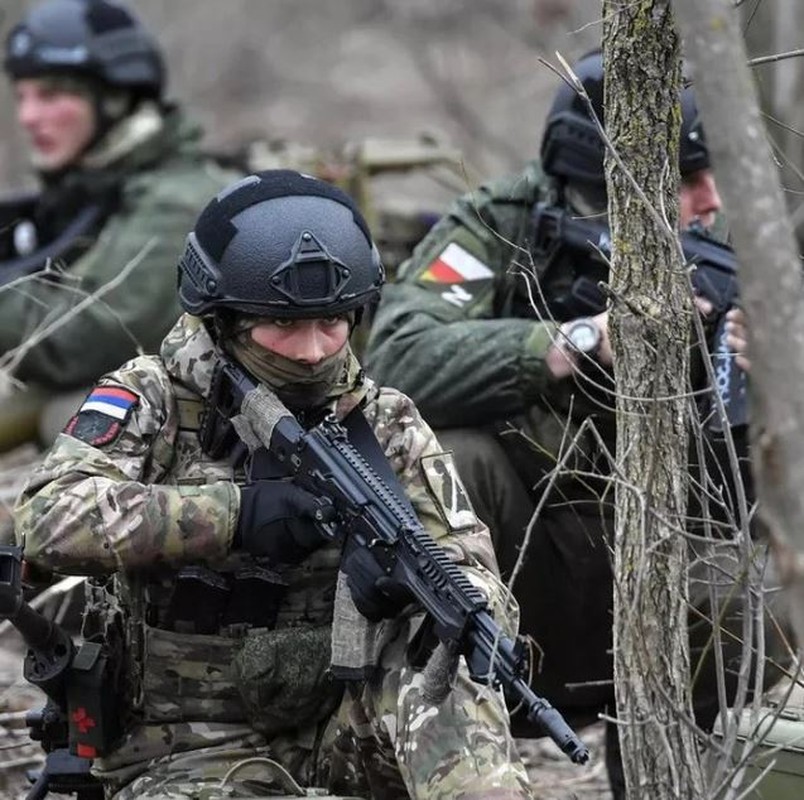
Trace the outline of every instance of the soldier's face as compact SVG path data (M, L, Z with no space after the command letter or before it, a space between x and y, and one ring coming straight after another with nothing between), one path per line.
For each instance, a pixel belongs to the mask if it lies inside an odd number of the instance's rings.
M682 178L679 199L679 207L680 225L682 230L689 227L696 219L706 228L711 227L715 220L716 213L721 209L721 201L715 181L714 174L711 169L703 169Z
M35 167L44 171L54 171L68 166L78 159L92 139L95 128L95 116L91 101L85 96L56 88L45 79L32 78L19 80L15 84L17 119L27 135L32 152L32 159Z
M266 319L261 321L251 329L251 335L254 342L263 347L286 358L306 364L314 365L338 352L345 344L349 336L349 321L343 317L293 320Z

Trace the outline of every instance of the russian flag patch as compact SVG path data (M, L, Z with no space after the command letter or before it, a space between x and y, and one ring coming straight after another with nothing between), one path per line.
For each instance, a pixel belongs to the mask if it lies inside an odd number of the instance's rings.
M105 385L95 387L84 401L77 413L69 422L64 431L65 433L95 446L102 446L116 440L133 410L139 402L138 396L129 390L118 387Z

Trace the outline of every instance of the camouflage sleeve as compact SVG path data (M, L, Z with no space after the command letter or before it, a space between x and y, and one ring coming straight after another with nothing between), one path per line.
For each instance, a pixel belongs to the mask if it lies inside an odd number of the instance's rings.
M176 566L188 562L212 562L228 554L239 511L239 495L236 486L228 480L200 485L170 485L158 483L164 472L159 463L169 463L172 453L157 452L173 439L161 429L176 430L176 411L166 399L172 396L165 371L157 368L157 358L140 358L104 380L95 388L118 391L118 396L134 398L118 428L112 427L108 420L87 418L93 425L75 426L73 435L62 433L42 464L28 480L15 510L16 530L28 560L37 565L63 573L96 575L162 565Z
M412 258L400 267L397 282L386 287L373 324L365 360L368 373L381 384L395 386L414 398L423 415L436 427L455 425L455 408L460 408L461 424L472 425L524 411L536 397L549 391L544 355L555 333L555 324L505 316L500 310L501 298L517 278L512 273L522 267L529 268L528 252L519 242L527 242L530 213L537 189L525 193L515 202L501 201L494 186L461 198L416 248Z
M392 467L425 529L443 547L454 562L462 567L471 581L484 592L496 617L510 635L516 632L519 608L499 577L499 570L488 528L476 515L449 453L443 451L435 435L407 396L393 389L382 388L375 403L366 410L366 415Z
M222 183L200 165L189 170L144 174L127 182L119 211L108 220L94 245L66 271L64 277L56 282L36 275L0 292L0 353L22 346L25 353L14 372L22 381L35 381L51 388L86 386L139 352L157 352L160 341L180 314L176 291L176 263L200 208L221 188ZM54 332L31 345L42 331L58 323ZM103 293L88 303L85 298L96 293ZM115 285L122 271L127 270L126 277Z

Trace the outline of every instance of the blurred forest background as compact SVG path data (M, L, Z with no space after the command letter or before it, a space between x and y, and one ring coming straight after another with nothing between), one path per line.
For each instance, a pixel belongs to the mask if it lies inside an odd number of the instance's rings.
M557 65L555 50L570 60L599 43L601 4L595 0L263 0L130 0L148 27L154 31L166 52L169 71L169 96L179 99L205 126L209 149L230 152L253 140L284 141L327 149L367 137L410 140L426 133L463 154L466 171L463 183L514 170L538 153L542 122L558 80L538 59L542 57ZM755 68L768 115L778 122L770 126L799 226L804 222L804 202L800 202L804 119L802 61L794 58ZM743 0L742 6L750 55L763 56L803 46L804 4L799 0ZM24 146L16 130L8 84L0 84L0 190L28 183ZM31 0L1 0L0 33L3 37ZM434 195L444 203L455 193L455 186Z

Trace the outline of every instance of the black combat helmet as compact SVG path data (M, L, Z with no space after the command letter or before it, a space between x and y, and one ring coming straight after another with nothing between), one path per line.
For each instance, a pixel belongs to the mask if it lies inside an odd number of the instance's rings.
M47 0L30 10L23 20L11 30L6 42L4 68L13 80L51 75L72 74L92 78L106 85L125 90L142 97L161 98L165 77L164 63L157 44L134 16L122 6L105 0Z
M541 146L541 159L544 172L566 181L576 181L599 186L605 183L603 160L605 147L597 126L590 116L586 101L569 85L562 82L548 114ZM679 147L679 164L681 175L685 176L710 166L709 155L692 88L686 86L681 93L681 137ZM585 55L572 68L585 88L597 118L603 122L604 82L604 71L601 52L597 50Z
M187 239L185 251L179 263L179 296L182 307L192 315L201 316L230 311L271 318L325 318L361 308L377 298L385 273L363 216L349 196L330 184L291 170L270 170L248 176L224 190L205 207Z

